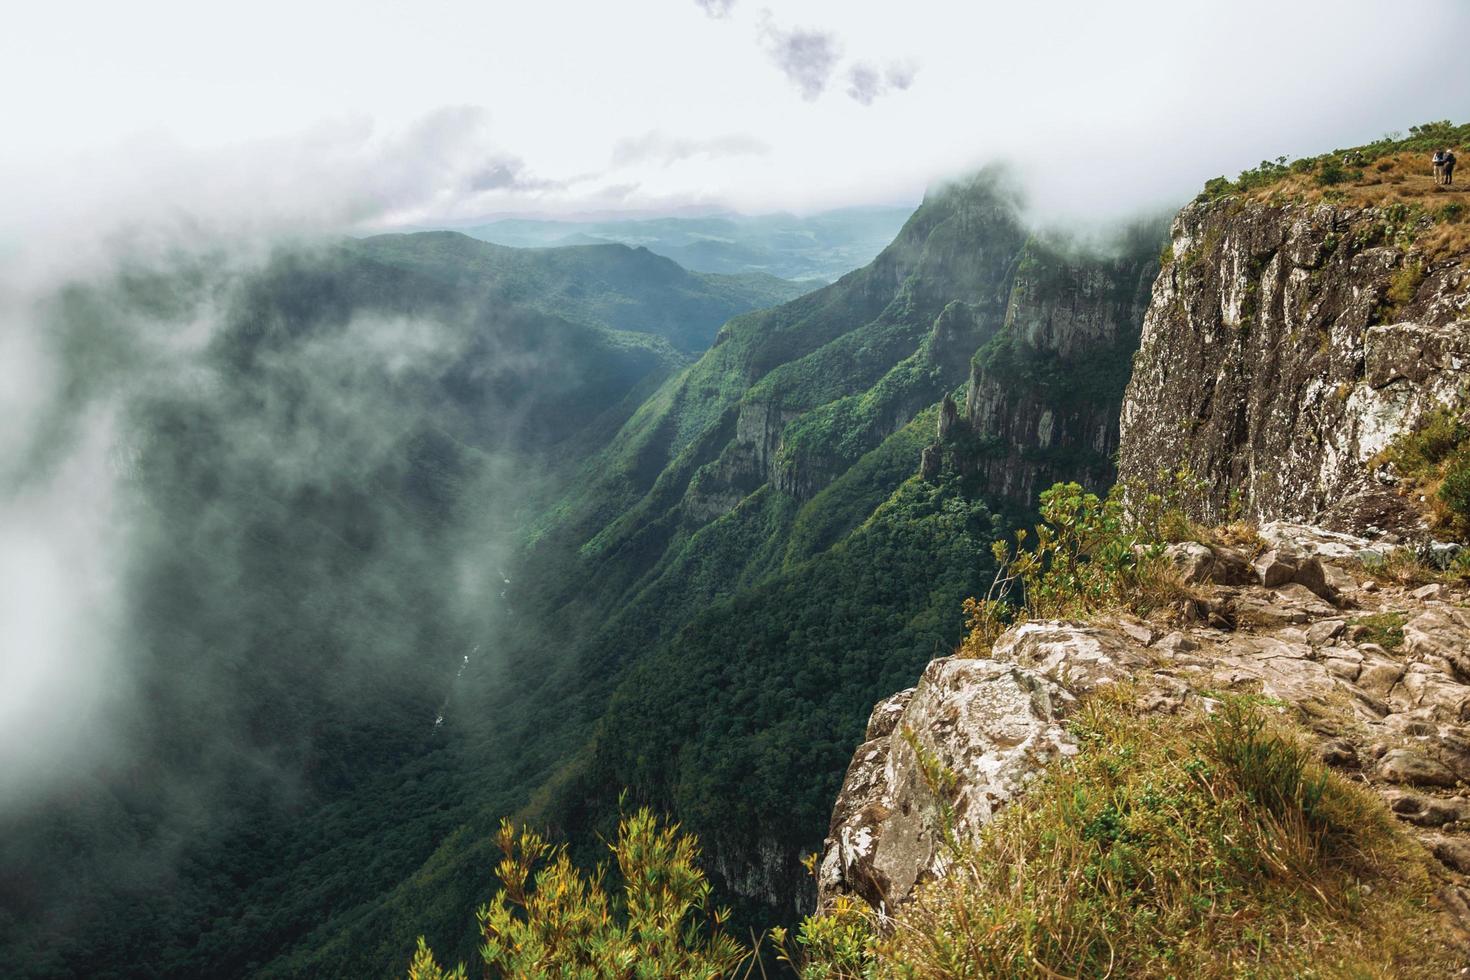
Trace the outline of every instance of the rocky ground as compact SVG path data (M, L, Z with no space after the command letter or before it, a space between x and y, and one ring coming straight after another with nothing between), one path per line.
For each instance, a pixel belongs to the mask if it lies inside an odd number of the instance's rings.
M824 906L841 894L856 895L881 912L891 912L926 877L943 874L949 853L942 835L973 836L998 808L1019 797L1048 764L1079 750L1065 723L1070 707L1103 684L1131 683L1151 709L1170 713L1196 705L1209 709L1225 692L1254 693L1297 721L1326 763L1370 786L1443 866L1442 903L1470 931L1470 592L1458 584L1401 585L1370 572L1380 551L1368 540L1304 525L1266 524L1250 551L1192 543L1171 546L1170 555L1198 597L1198 613L1188 625L1168 626L1122 617L1094 623L1034 622L1015 627L998 641L989 660L942 658L931 663L917 686L878 704L849 769L819 866L819 893Z

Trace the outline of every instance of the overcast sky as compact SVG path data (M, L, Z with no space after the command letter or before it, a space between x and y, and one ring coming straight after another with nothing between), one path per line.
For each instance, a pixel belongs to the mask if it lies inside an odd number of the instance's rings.
M1470 119L1469 3L1459 0L1055 2L795 0L258 0L230 4L204 0L54 1L15 5L0 36L0 93L6 148L0 156L0 199L12 230L158 214L355 227L463 220L498 212L658 211L684 207L812 210L854 203L914 203L929 181L1002 156L1020 163L1038 208L1052 214L1106 214L1184 199L1207 178L1280 154L1304 154L1362 141L1433 118Z

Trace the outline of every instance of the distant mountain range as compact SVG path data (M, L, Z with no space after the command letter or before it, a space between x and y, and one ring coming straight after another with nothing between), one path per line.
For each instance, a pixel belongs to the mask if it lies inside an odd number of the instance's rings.
M800 216L784 213L754 216L723 214L700 217L667 217L643 219L569 220L510 218L456 230L472 237L497 244L521 247L549 247L614 243L644 247L695 272L733 274L760 272L786 279L831 281L868 263L891 242L914 209L906 206L851 208Z

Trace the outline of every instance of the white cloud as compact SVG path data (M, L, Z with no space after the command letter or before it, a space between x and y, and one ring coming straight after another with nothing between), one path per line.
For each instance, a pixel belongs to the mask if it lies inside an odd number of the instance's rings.
M117 220L178 222L205 215L222 226L359 226L388 221L452 221L488 211L564 212L710 205L757 211L916 199L930 181L1004 156L1030 176L1033 201L1050 212L1102 213L1186 199L1206 178L1273 157L1351 144L1430 118L1470 117L1470 97L1442 80L1470 26L1470 8L1457 0L1415 0L1392 16L1371 0L1343 0L1328 17L1315 6L1249 0L1044 6L912 0L901 7L822 0L789 0L764 19L758 4L633 1L615 5L563 0L512 6L453 0L440 17L397 4L312 3L261 0L246 10L165 0L143 0L78 20L59 5L24 5L0 46L0 87L12 93L0 177L0 257L29 251L62 224L95 234ZM751 150L719 145L730 133Z

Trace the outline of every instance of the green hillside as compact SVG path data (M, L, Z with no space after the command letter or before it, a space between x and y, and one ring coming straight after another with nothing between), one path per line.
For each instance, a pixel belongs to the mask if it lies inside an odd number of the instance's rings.
M1022 515L990 499L982 480L951 470L932 483L916 477L920 452L933 438L938 400L965 383L972 356L1003 325L1024 256L1041 247L1025 229L1004 184L992 173L933 192L896 239L871 265L783 306L734 318L703 357L652 394L534 525L509 595L517 623L506 635L507 672L478 680L474 723L483 751L464 822L407 881L330 922L274 967L285 977L344 967L368 973L404 959L420 931L449 959L471 957L476 939L463 911L487 895L493 821L515 813L565 833L582 861L601 858L599 839L614 833L620 792L670 814L701 835L718 895L736 905L742 928L792 920L810 899L799 856L820 843L834 791L873 701L910 680L926 660L959 641L961 600L989 582L989 542ZM512 790L496 778L515 759L515 779L538 768L543 782ZM1158 242L1137 245L1151 262Z
M468 959L479 941L466 911L488 895L497 821L514 814L566 835L579 862L600 860L624 790L701 834L718 900L734 904L740 927L794 921L811 900L800 858L820 843L832 797L870 706L960 640L960 602L989 581L989 543L1026 515L973 460L920 480L919 455L934 440L940 399L964 389L975 354L1007 328L1038 257L1060 247L1028 232L1004 177L990 172L935 190L868 266L770 309L737 311L715 332L714 310L753 303L771 283L691 275L648 252L609 245L518 252L445 233L365 239L306 255L289 252L223 292L231 315L209 353L215 385L163 387L138 423L169 438L145 440L140 495L156 513L148 562L140 570L141 637L171 712L148 736L165 767L144 773L138 798L101 791L92 809L34 813L3 848L35 873L13 887L36 905L76 906L53 882L120 879L78 847L67 874L47 878L34 863L46 820L70 841L116 838L138 860L90 913L88 930L58 921L4 923L28 976L123 975L140 965L160 976L388 976L400 973L420 932L443 957ZM1095 259L1072 249L1052 274L1137 282L1159 251L1152 239ZM166 800L177 773L211 789L192 822L168 821L139 800ZM1055 358L1016 340L1006 354L1021 376L1052 368ZM216 756L211 723L248 753ZM676 349L701 337L713 344L691 364ZM1089 398L1121 399L1106 375Z
M692 275L656 255L618 245L523 253L443 232L280 248L257 262L226 256L130 270L62 290L44 312L68 375L34 455L40 469L86 427L98 402L119 399L119 509L130 554L121 587L128 617L118 627L117 729L111 766L83 776L64 798L8 810L0 834L0 939L18 976L250 974L304 929L404 878L456 823L405 824L419 772L463 776L439 717L468 659L490 658L517 530L563 482L567 461L585 458L619 429L635 407L688 359L731 315L801 290L778 280ZM310 856L321 846L363 848L325 872ZM504 777L515 788L540 781L535 770ZM187 335L206 341L195 351L177 343Z

